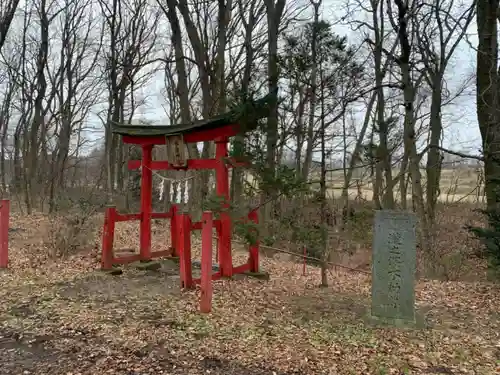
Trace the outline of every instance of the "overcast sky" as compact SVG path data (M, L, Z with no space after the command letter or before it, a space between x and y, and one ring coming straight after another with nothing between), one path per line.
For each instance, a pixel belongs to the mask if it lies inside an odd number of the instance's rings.
M442 111L443 126L445 127L444 136L444 147L457 150L468 150L472 153L476 152L481 146L481 141L476 114L475 79L467 89L465 93L454 101L454 103L444 107ZM446 76L448 88L453 92L475 73L476 65L476 51L470 46L477 47L477 26L474 18L467 31L467 40L460 43L447 69ZM362 42L359 32L353 32L350 27L341 24L340 19L345 12L345 0L324 0L323 10L325 17L335 23L335 30L338 34L346 35L353 44ZM470 0L464 0L460 5L469 6ZM358 12L355 17L361 17L363 12Z
M475 97L475 86L474 79L463 95L447 106L442 111L444 130L444 146L451 149L467 151L476 154L480 147L480 135L477 123ZM463 82L475 72L475 52L466 42L462 42L456 51L454 57L450 63L446 75L448 88L452 91L463 84ZM166 117L163 107L165 103L161 93L164 88L163 72L159 72L156 79L152 80L151 84L144 88L140 94L148 97L147 103L138 110L136 118L142 118L150 120L156 123L164 121ZM334 31L340 35L346 35L350 43L357 44L361 42L361 36L359 32L352 31L350 27L339 22L340 17L346 12L342 10L342 0L324 0L322 12L325 18L335 24ZM477 46L476 25L473 21L468 31L468 39L472 46ZM360 11L356 16L363 17Z

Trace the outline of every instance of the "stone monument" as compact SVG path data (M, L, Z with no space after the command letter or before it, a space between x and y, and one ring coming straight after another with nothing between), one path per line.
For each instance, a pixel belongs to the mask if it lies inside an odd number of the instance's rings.
M380 319L392 324L403 323L415 323L415 290L416 252L416 216L413 212L401 211L382 210L375 213L374 228L372 271L372 293L371 316L376 319Z

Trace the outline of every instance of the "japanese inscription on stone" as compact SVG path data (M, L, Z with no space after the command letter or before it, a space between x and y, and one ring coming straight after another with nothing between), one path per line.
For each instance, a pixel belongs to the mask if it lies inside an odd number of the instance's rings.
M376 212L374 227L372 285L372 299L371 314L375 317L390 319L399 319L409 321L414 321L415 317L414 303L415 303L414 283L416 263L416 217L412 212L383 210Z

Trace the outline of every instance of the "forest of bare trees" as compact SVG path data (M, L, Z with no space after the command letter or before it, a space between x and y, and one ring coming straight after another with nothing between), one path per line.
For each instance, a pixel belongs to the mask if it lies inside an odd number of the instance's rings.
M500 0L1 0L0 5L0 374L212 374L234 375L403 374L500 374L500 71L498 57ZM152 131L155 141L176 146L153 145L154 163L149 162L150 145L124 143ZM219 132L217 141L182 144L203 135ZM184 131L200 125L197 120L212 119L195 136ZM226 151L221 126L233 136Z
M314 0L222 0L216 1L158 0L63 0L23 2L13 0L2 2L0 114L0 166L2 194L16 201L21 211L57 211L63 204L90 195L101 196L101 204L115 202L125 195L129 206L132 175L125 162L140 155L133 148L125 145L111 131L113 124L168 122L173 125L218 115L248 99L272 93L271 110L259 134L236 137L231 146L234 152L253 153L254 163L265 165L266 178L280 182L260 184L261 203L271 200L281 192L285 180L301 181L318 191L322 225L339 212L345 213L334 222L347 220L353 190L370 190L370 209L413 209L419 216L421 232L420 245L424 253L432 252L433 228L448 156L475 160L472 194L482 197L484 188L489 208L494 208L499 200L496 186L500 168L495 158L499 120L497 114L497 4L476 1L439 0L431 3L399 0L340 0L335 4ZM482 139L482 152L471 155L443 145L446 128L456 126L462 131L478 125L445 120L447 108L473 99L474 76L477 80L478 123ZM245 171L234 169L230 188L235 202L248 193ZM210 173L199 173L191 189L197 202L208 197ZM214 153L214 145L208 142L200 146L190 145L189 153L192 158L207 157ZM465 51L477 50L477 73L460 68ZM264 216L271 218L277 211L277 202L262 206ZM477 23L478 43L472 38ZM338 186L332 187L332 179L338 179ZM166 156L160 148L157 158ZM253 173L253 180L265 179Z

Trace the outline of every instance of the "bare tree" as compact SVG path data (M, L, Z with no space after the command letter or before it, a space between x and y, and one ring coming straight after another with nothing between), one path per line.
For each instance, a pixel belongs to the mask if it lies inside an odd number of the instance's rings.
M311 61L312 61L310 77L309 113L307 132L307 146L304 165L302 169L303 177L306 180L309 174L309 167L312 161L313 139L316 110L317 90L318 61L317 56L318 52L317 50L319 26L319 8L321 4L321 1L315 2L311 0L311 3L313 7L313 17L311 41ZM321 142L324 143L324 119L322 119L321 134Z
M9 127L12 123L13 108L19 92L18 80L19 72L22 63L18 52L13 46L9 45L7 49L3 48L2 56L5 63L2 64L5 74L3 85L4 85L0 109L0 168L2 192L6 194L7 186L11 184L13 175L12 170L12 163L8 161L9 167L7 167L6 157L8 146L8 133Z
M124 147L116 135L111 134L111 124L124 123L126 116L126 101L130 99L130 110L134 111L136 105L131 94L148 81L152 73L151 65L155 62L154 55L158 33L158 28L161 12L150 5L148 1L123 1L113 0L111 4L104 1L100 2L105 24L104 30L109 36L106 52L105 69L108 87L108 108L105 122L105 148L107 175L106 179L108 194L112 193L116 186L119 190L123 190L124 175L123 161L124 155Z
M35 180L38 169L39 151L41 140L40 130L44 127L44 112L45 114L44 102L47 92L47 80L45 72L47 66L47 62L49 50L49 20L48 5L45 0L40 0L37 9L40 25L40 39L36 59L36 68L35 83L36 91L33 104L33 116L27 139L27 145L24 156L26 180L26 205L29 213L31 211L32 201L34 197L34 188L36 184Z
M16 110L21 115L14 136L14 157L16 185L21 188L21 179L24 199L28 212L32 211L37 193L43 192L43 179L46 174L46 169L41 161L47 159L45 140L49 125L46 118L55 97L55 89L50 87L46 73L48 65L48 57L50 49L50 41L49 28L63 9L54 6L50 7L45 0L30 4L25 12L21 39L22 43L20 54L21 64L19 73L15 79L17 84L20 88L20 100L16 106ZM34 19L38 23L35 30L33 23Z
M424 253L428 254L430 250L429 234L430 233L424 200L419 163L420 159L417 153L415 126L415 111L416 89L418 87L412 75L412 57L414 49L411 43L412 36L412 27L407 23L411 22L411 15L415 8L410 8L410 4L404 0L394 0L397 9L393 18L391 0L387 1L392 26L398 35L400 53L396 60L401 72L401 81L403 94L404 116L404 143L405 153L409 159L409 172L412 184L412 193L413 201L420 219L421 227L421 247Z
M54 72L49 69L48 74L52 84L56 89L56 100L52 114L54 127L52 131L56 138L52 152L51 174L49 192L49 211L53 211L55 207L55 198L57 190L61 191L64 187L71 142L74 134L79 132L79 127L88 115L91 108L96 103L102 91L99 75L93 75L97 69L102 43L103 31L94 36L95 29L100 26L98 21L91 18L92 2L78 3L71 0L65 0L60 18L60 37L59 66L54 66ZM76 149L82 146L77 142Z
M416 30L416 43L422 59L424 79L431 91L431 104L429 121L430 133L426 168L427 180L426 192L427 212L430 223L434 222L436 205L439 194L439 185L441 174L442 155L439 148L443 130L441 112L443 106L445 78L445 74L451 58L465 35L475 13L475 2L468 5L457 4L452 0L438 0L432 3L422 3L418 13L413 16L419 18L415 20Z
M4 45L17 9L19 4L20 0L8 0L0 3L1 16L0 14L0 52Z
M238 0L237 4L239 19L243 27L243 54L245 58L243 71L240 80L234 84L239 84L240 88L236 93L243 101L248 99L251 95L252 86L251 81L253 73L253 68L256 64L255 60L259 57L259 52L263 49L258 47L255 40L258 23L264 14L265 9L263 3L258 0L254 0L249 2ZM231 195L233 202L241 201L243 188L242 179L243 175L241 169L237 168L233 168L232 172L231 187ZM244 154L245 141L243 135L237 135L234 142L235 154Z
M500 192L498 188L498 182L500 178L500 162L497 157L500 152L500 120L498 112L498 92L500 87L498 67L498 19L499 4L498 0L489 1L477 0L477 23L478 39L476 77L477 91L477 110L479 127L481 134L484 157L485 181L485 191L487 199L488 210L498 210L500 199Z
M169 20L172 32L172 42L175 47L175 57L178 82L177 83L180 102L181 118L183 122L193 117L192 110L189 104L188 76L185 72L186 50L188 46L184 45L181 32L181 26L176 11L180 12L189 42L189 46L194 56L194 61L201 90L202 106L202 115L205 119L226 110L226 62L227 42L230 35L230 25L232 17L233 1L220 0L216 4L207 2L197 1L190 4L185 0L167 0L158 2ZM204 199L208 194L208 188L209 172L202 172L196 182L198 189L194 192L198 194L198 199ZM214 151L213 142L204 142L201 157L208 158ZM190 145L189 151L192 157L198 157L197 145Z
M286 0L264 0L267 18L267 26L268 60L267 64L268 84L268 92L271 96L269 117L267 118L266 141L266 166L270 175L274 176L275 172L276 158L276 151L278 139L278 86L279 82L278 49L279 27L284 11ZM262 194L262 201L264 202L274 195L272 187ZM267 205L262 205L262 211L264 220L269 217L270 210Z
M385 117L385 109L386 105L384 91L383 82L385 75L383 67L383 57L385 34L385 9L383 0L372 0L371 3L372 8L373 30L374 39L373 44L373 52L377 98L376 115L377 131L379 142L376 153L378 162L376 168L376 186L374 186L374 198L375 202L378 206L390 209L395 207L394 206L391 153L389 149L389 140L390 120ZM384 175L386 186L381 202L378 201L378 194L382 183L382 172Z
M364 149L368 155L370 160L366 160L372 173L373 202L376 208L386 208L390 209L395 207L394 187L398 180L393 177L393 154L395 150L391 146L390 140L394 133L395 123L394 118L389 115L393 96L388 86L395 78L397 82L400 77L394 77L394 55L398 45L398 37L391 28L387 27L388 19L386 2L382 0L371 0L366 2L362 1L348 2L349 22L353 30L360 31L369 49L370 57L369 63L372 70L374 85L372 96L368 102L364 120L350 163L350 168L345 182L343 192L344 200L347 204L347 189L350 183L354 166L361 161ZM368 12L370 18L365 20L360 19L355 11L359 9ZM365 140L365 136L369 132L370 136L369 140ZM373 121L373 127L368 128Z

